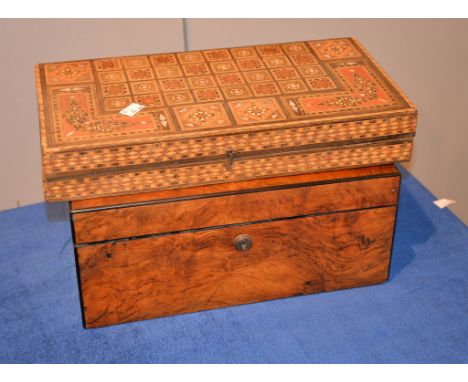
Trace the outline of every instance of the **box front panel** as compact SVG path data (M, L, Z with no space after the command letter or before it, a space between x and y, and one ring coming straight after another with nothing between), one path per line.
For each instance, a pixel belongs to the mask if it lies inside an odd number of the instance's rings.
M83 177L70 177L66 179L50 181L44 184L46 199L63 200L74 200L105 195L120 195L154 190L173 189L203 185L288 175L301 174L318 171L333 170L344 168L352 168L389 163L410 159L412 150L412 142L408 141L385 143L355 146L351 145L339 148L302 153L286 153L250 158L234 158L232 165L228 167L228 158L210 163L192 164L181 165L173 168L148 168L143 170L102 174L93 173Z
M96 327L144 319L305 294L334 290L378 283L387 280L396 206L348 212L284 219L262 223L242 225L219 229L212 229L86 246L77 248L77 256L80 272L85 321L87 327Z

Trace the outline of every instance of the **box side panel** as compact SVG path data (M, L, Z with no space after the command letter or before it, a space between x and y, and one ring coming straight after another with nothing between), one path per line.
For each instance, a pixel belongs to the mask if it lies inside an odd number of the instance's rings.
M189 163L224 156L228 150L233 151L240 155L276 150L293 151L302 147L317 148L342 146L354 144L390 141L399 137L412 138L416 129L416 117L412 115L402 116L341 123L334 123L322 125L307 125L299 127L240 133L229 133L221 134L215 137L199 137L185 140L147 144L131 144L101 149L97 151L77 148L63 153L45 153L43 161L48 180L59 180L68 176L77 177L90 173L97 175L121 169L123 171L142 170L151 165L168 165L183 162Z

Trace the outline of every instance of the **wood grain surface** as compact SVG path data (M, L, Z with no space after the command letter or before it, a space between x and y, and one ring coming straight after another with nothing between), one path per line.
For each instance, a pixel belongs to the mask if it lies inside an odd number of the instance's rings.
M313 184L327 182L335 182L347 179L351 179L375 177L393 175L398 176L399 172L395 165L391 164L381 165L329 171L323 171L296 175L280 176L231 182L227 182L193 187L189 187L167 190L161 190L150 192L133 193L125 195L93 198L71 201L70 204L70 211L72 212L84 209L91 209L110 206L132 204L136 203L154 201L163 201L168 199L172 199L205 195L220 194L231 192L244 192L248 190L255 190L274 187L284 187L289 185L306 184Z
M387 280L396 206L290 219L211 230L207 230L80 247L76 249L80 273L85 322L87 327L96 327L144 319L299 295L380 283ZM248 252L239 252L233 248L233 239L240 234L247 234L252 237L253 246Z
M132 207L119 208L79 213L73 215L76 243L86 243L128 237L241 223L336 211L350 210L392 205L396 203L398 193L399 177L393 177L334 183L279 190L248 193L198 199L186 200Z

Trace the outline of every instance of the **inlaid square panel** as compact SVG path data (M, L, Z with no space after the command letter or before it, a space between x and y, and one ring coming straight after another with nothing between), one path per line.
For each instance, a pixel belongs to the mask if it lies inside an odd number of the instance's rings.
M231 60L232 58L228 50L226 49L217 49L215 50L208 50L203 52L207 61L216 61Z
M139 104L143 105L146 107L156 107L163 106L164 104L163 98L161 94L159 93L155 93L153 94L140 94L135 96L135 101Z
M128 86L126 83L112 83L110 84L104 84L101 86L101 90L103 94L105 97L116 96L129 95L130 93Z
M66 63L50 64L45 64L44 69L46 81L48 85L60 85L74 83L84 83L93 81L93 77L90 62L88 61L81 61L77 62Z
M194 89L193 92L195 98L198 102L215 101L223 100L223 97L221 91L217 88L205 88L201 89Z
M126 80L125 73L121 70L117 70L119 71L110 71L100 72L97 74L98 78L101 83L111 83L122 82L126 82Z
M296 42L298 43L286 43L281 45L283 49L286 53L287 54L292 55L290 54L304 53L308 53L309 51L307 47L304 43L300 42Z
M337 59L354 58L360 56L358 51L352 44L348 39L335 39L333 40L313 41L309 42L309 44L320 59L324 60L333 59Z
M209 75L211 76L204 76L188 77L187 79L191 88L195 89L202 88L214 87L217 86L216 82L213 76Z
M224 74L216 75L216 78L220 86L229 85L233 85L245 83L244 79L240 73L231 73L229 74Z
M326 74L323 69L320 65L302 65L297 67L297 68L303 77L309 77L322 76Z
M254 47L243 47L239 48L231 48L231 53L234 58L237 59L249 58L258 56L257 55L257 54Z
M147 57L145 56L133 56L135 57L130 57L122 58L122 61L125 68L134 68L149 67L149 61Z
M163 66L155 67L154 70L157 78L160 79L179 77L182 77L183 75L181 68L178 66L174 66L166 65L168 66Z
M159 87L156 81L154 80L148 80L150 81L145 81L131 82L130 84L132 91L132 93L137 94L145 94L157 92L159 91Z
M240 70L245 71L255 70L264 69L265 67L262 60L258 58L248 58L244 59L240 59L236 61L238 66L239 66Z
M211 68L214 73L226 73L235 72L239 71L234 61L222 61L218 62L210 62L210 64Z
M278 68L272 69L270 70L274 78L277 80L295 79L300 78L300 76L295 68L291 67L287 67L285 68Z
M318 64L318 62L312 54L308 53L309 54L294 54L289 56L289 57L291 61L294 65L305 65Z
M263 59L267 67L271 68L286 67L291 66L290 62L286 56L274 56L272 57L264 57Z
M240 85L234 85L221 87L225 96L227 100L240 99L248 98L252 97L252 93L250 90L248 85L242 84L238 84Z
M131 97L115 97L111 98L105 98L104 101L104 107L106 111L119 111L127 106L132 103L132 101Z
M223 127L227 127L231 125L231 122L222 103L209 103L211 104L190 105L182 107L174 107L174 113L182 130L203 129Z
M306 80L311 90L325 90L336 89L337 87L335 83L328 77L319 77L317 78L307 78Z
M284 55L284 53L280 45L278 44L272 44L270 45L265 45L257 46L256 48L260 55L260 56L264 57L271 56L279 56Z
M180 62L180 63L184 64L197 63L203 62L205 61L202 52L197 52L193 51L195 52L188 52L178 53L177 55Z
M210 74L210 70L207 64L205 63L196 63L192 64L188 64L182 65L183 70L185 75L188 76L193 76L208 75Z
M193 98L190 92L188 91L176 91L174 92L164 93L164 96L168 105L177 105L191 103L193 102Z
M153 79L155 78L153 72L151 68L135 68L133 69L128 69L127 68L126 73L130 81L137 81Z
M101 71L118 70L122 69L122 67L121 60L117 58L113 59L103 59L95 60L94 63L94 67L95 67L97 71Z
M260 97L265 96L276 95L281 93L276 83L272 82L266 82L264 83L253 84L252 83L251 88L255 96Z
M259 71L254 71L244 72L243 74L246 79L248 83L255 83L273 81L273 79L268 70L257 70Z
M169 92L179 90L187 89L188 87L186 80L183 78L172 78L170 79L164 79L159 81L160 86L163 91Z
M309 90L303 80L297 79L291 79L293 80L279 81L278 83L283 93L291 93L306 92Z
M284 120L287 118L275 98L259 98L257 99L235 101L230 101L228 104L233 115L239 125L243 125L257 123L271 122Z
M178 63L177 59L175 54L161 54L159 55L153 55L149 56L150 60L154 67L164 66L173 65L177 65Z

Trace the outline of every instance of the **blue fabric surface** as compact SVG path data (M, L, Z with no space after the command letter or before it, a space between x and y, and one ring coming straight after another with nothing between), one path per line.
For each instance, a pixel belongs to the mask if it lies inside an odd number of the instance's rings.
M0 362L5 363L433 363L468 363L468 229L449 211L439 209L432 204L433 196L409 174L404 171L390 278L385 284L336 292L305 296L134 323L105 328L84 330L82 326L70 228L64 203L48 206L41 204L0 212Z

